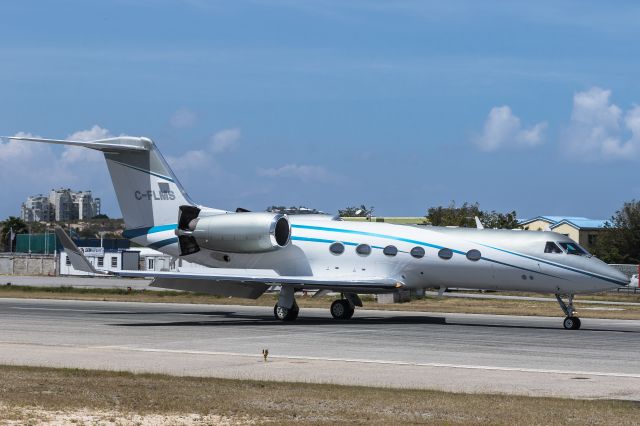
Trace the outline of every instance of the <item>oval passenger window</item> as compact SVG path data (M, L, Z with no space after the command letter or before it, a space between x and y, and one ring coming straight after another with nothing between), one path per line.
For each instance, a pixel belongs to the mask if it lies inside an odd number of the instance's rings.
M341 254L344 252L345 248L343 244L339 242L333 242L329 247L330 252L337 255Z
M441 258L446 260L452 258L453 254L452 250L447 248L441 248L443 249L439 250L438 255Z
M395 246L391 245L387 245L383 250L383 253L388 256L396 256L398 252L398 250Z
M371 252L371 248L369 245L365 244L361 244L356 247L356 252L361 255L369 255Z
M424 257L425 253L425 250L421 247L414 247L410 252L411 256L412 256L415 258L420 258Z
M467 259L471 260L472 261L477 261L481 259L481 252L475 249L471 249L473 250L469 250L466 254Z

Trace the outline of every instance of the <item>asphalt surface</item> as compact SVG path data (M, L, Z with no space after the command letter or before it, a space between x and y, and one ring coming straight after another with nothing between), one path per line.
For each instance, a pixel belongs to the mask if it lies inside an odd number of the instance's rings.
M640 321L583 319L583 329L576 331L563 330L560 318L399 312L358 310L351 321L337 322L324 309L303 309L297 322L283 323L274 320L271 308L232 306L36 300L28 299L0 299L0 363L122 370L185 375L436 389L464 392L490 392L585 398L610 398L640 400ZM261 356L262 349L270 350L267 362Z
M152 287L148 287L152 279L110 277L65 276L32 276L10 275L0 275L0 285L5 285L9 284L19 286L55 287L70 286L80 288L123 289L130 287L136 290L163 290Z

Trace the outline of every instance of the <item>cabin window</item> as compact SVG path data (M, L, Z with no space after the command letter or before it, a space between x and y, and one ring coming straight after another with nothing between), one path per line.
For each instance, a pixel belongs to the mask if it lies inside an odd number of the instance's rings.
M344 245L340 242L333 242L329 247L330 252L336 255L339 255L343 253L345 249Z
M577 244L576 243L572 243L560 242L560 246L565 250L567 254L580 255L588 255L589 253Z
M116 256L112 256L111 259L111 267L113 268L117 268L118 262L118 260Z
M441 248L443 249L439 250L438 255L441 259L443 259L447 260L452 258L453 254L452 250L447 248Z
M97 263L98 267L103 267L104 265L104 257L98 257L97 259Z
M146 269L150 270L154 270L154 260L153 258L149 258L148 261L148 268Z
M398 248L392 245L388 245L383 249L383 253L388 256L396 256L398 252Z
M69 256L64 256L66 257L66 261L65 262L66 266L70 266L71 264L71 260Z
M544 252L547 253L551 253L558 254L563 252L557 244L553 242L547 242L545 246Z
M480 260L482 256L480 251L475 249L471 249L473 250L469 250L466 254L467 259L472 261L476 261Z
M356 248L356 253L360 254L364 256L369 256L367 255L371 254L371 246L368 244L361 244L357 247Z
M414 247L410 252L411 256L412 256L415 258L420 258L424 257L425 253L425 252L424 248L417 246L419 247Z
M356 252L361 255L363 255L365 256L370 254L371 252L371 247L367 244L361 244L356 247Z

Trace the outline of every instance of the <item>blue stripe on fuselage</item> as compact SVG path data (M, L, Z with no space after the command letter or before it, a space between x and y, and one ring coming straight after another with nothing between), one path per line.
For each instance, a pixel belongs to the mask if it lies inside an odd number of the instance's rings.
M623 283L617 280L597 274L586 271L569 266L549 261L539 258L532 256L510 251L508 250L499 248L484 244L476 243L482 246L516 256L521 257L556 267L574 272L580 273L594 278L600 279L619 285L623 286L627 286L628 283Z
M176 229L177 224L168 224L166 225L162 225L150 227L134 228L125 230L123 233L123 236L130 239L150 234L155 233L172 230Z
M481 259L489 262L494 263L537 274L565 280L564 278L534 270L529 269L524 267L513 265L488 258L483 256ZM323 243L330 244L337 241L317 238L303 237L292 236L291 240L311 242ZM431 245L417 241L411 240L413 244L429 246L430 247L439 247L437 246ZM357 246L359 243L352 242L340 241L342 244L350 246ZM383 250L385 248L378 246L371 246L374 248ZM466 253L456 250L451 250L457 253L464 254ZM399 238L389 236L390 239L399 240ZM400 252L407 253L406 251L398 251Z
M158 248L164 247L168 245L173 244L178 242L178 238L176 237L175 237L163 240L149 244L148 247L155 249L160 249Z
M441 249L446 247L417 240L389 235L369 232L346 229L342 229L308 225L292 224L292 228L304 229L348 234L374 237L387 239L409 243L437 249ZM482 246L500 251L509 254L529 259L574 272L579 273L595 278L601 279L622 286L627 285L616 280L571 267L551 262L538 258L479 243L476 243ZM123 231L123 235L127 238L133 238L153 233L161 232L175 229L178 224L169 224L151 227L137 228ZM483 256L482 259L491 262L543 275L563 279L560 277L498 261ZM291 240L325 243L331 243L336 242L332 240L304 237L292 236ZM177 238L173 238L154 243L148 246L154 248L162 247L177 242ZM467 253L459 250L451 249L454 253L464 255ZM357 243L349 242L343 242L343 244L353 246L357 245Z
M421 241L382 234L354 230L342 229L308 225L301 225L293 224L292 228L315 230L350 234L376 237L411 243L412 244L420 245L437 249L441 249L445 247ZM509 254L529 259L574 272L613 283L617 285L626 286L627 284L614 279L572 267L547 261L534 257L494 247L484 244L476 243L482 246L500 251ZM538 274L549 276L562 279L563 278L533 270L528 269L511 264L500 262L483 256L482 258L485 260L524 270ZM451 249L454 253L465 255L466 253L463 251Z

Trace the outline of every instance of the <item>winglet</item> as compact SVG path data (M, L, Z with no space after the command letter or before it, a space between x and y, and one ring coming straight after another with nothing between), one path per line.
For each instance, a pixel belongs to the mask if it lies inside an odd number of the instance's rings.
M105 274L103 272L96 270L69 236L64 231L60 226L56 226L55 233L57 237L60 241L74 269L95 274Z
M480 220L478 216L476 216L474 217L477 229L484 229L484 227Z

